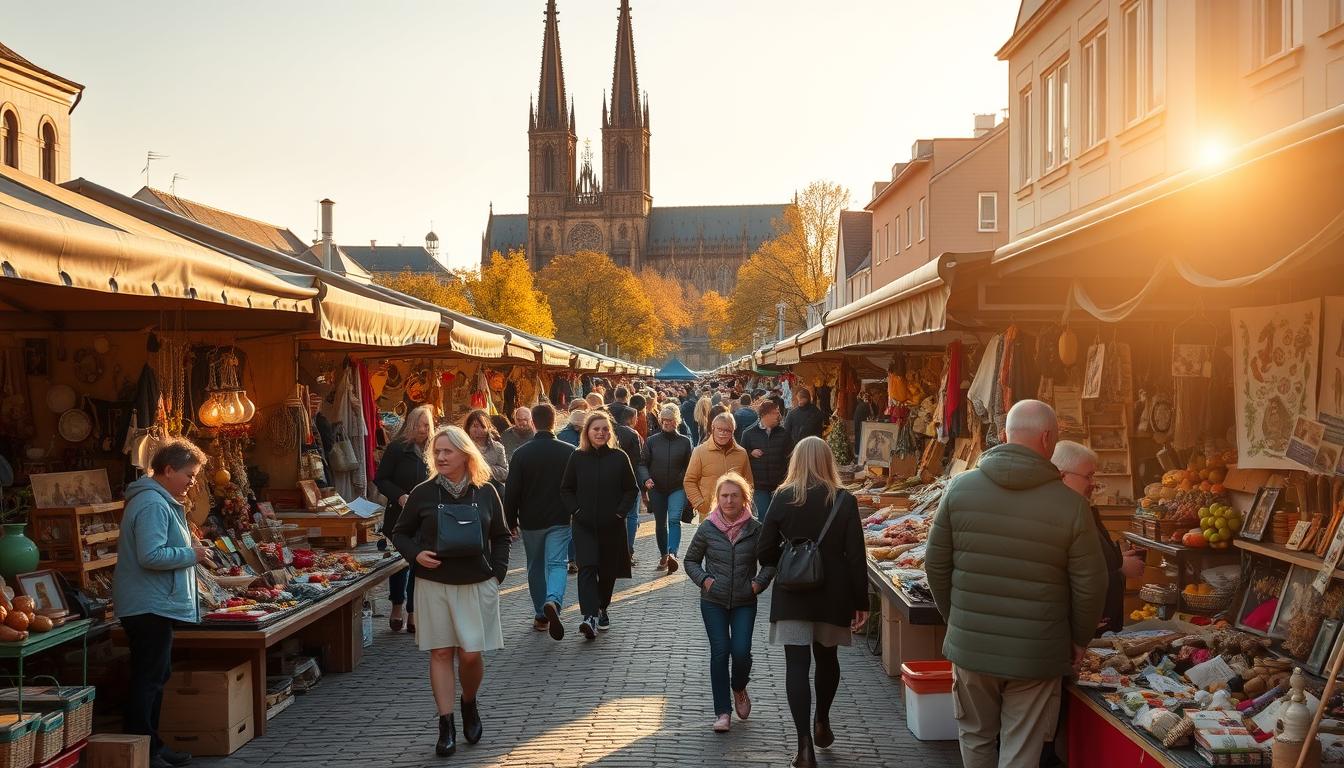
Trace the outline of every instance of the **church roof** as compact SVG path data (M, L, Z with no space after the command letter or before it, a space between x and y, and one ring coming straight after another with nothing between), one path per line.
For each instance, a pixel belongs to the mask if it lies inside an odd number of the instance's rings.
M651 244L675 241L714 241L746 239L753 250L756 246L775 235L774 222L782 216L787 204L758 205L686 206L672 207L652 207L649 217L648 239Z
M289 229L257 220L173 195L147 186L135 193L134 198L255 244L293 256L300 256L310 247Z
M486 252L486 257L494 251L498 251L502 254L507 254L509 250L526 247L528 230L527 221L527 214L493 214L490 219Z
M75 89L82 91L84 86L50 71L37 66L4 44L0 42L0 59L20 65L30 70L54 79Z
M363 246L341 245L340 249L371 273L397 273L408 270L414 273L428 273L445 276L450 274L449 270L422 246L387 245Z
M862 262L870 256L872 245L872 213L868 211L841 211L839 220L840 236L844 244L845 264L845 277L851 276L863 266Z

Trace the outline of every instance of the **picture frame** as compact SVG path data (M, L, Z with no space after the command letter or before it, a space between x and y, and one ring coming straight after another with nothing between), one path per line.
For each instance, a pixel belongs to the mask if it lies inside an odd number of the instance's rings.
M17 574L15 578L15 587L18 592L32 598L37 611L69 611L69 606L66 600L57 571L49 569L45 569L27 573Z
M1313 524L1311 520L1299 520L1285 545L1287 549L1294 551L1300 551Z
M1240 537L1248 540L1261 541L1267 528L1274 509L1283 490L1282 487L1262 486L1257 493L1240 532Z
M1127 436L1123 427L1093 427L1089 432L1088 440L1090 448L1095 451L1128 451L1128 443Z
M310 510L315 510L319 508L322 496L315 480L308 479L298 481L298 487L303 497L305 509Z
M33 491L34 507L38 509L58 508L107 503L113 500L106 468L64 472L35 474L30 476Z
M859 457L865 466L890 468L895 450L900 425L890 423L878 422L863 422L860 444Z
M1271 599L1277 601L1281 595L1288 576L1289 565L1284 562L1268 558L1254 558L1252 562L1249 579L1245 583L1241 601L1237 608L1235 626L1241 630L1262 636L1267 636L1277 612L1277 603L1272 610L1266 605Z
M1307 661L1307 668L1310 673L1317 676L1321 676L1327 671L1326 666L1340 636L1339 631L1342 622L1337 619L1323 619L1311 652Z
M1308 609L1313 599L1317 596L1311 585L1316 576L1315 570L1293 564L1279 596L1278 606L1268 632L1269 637L1281 639L1287 637L1289 624L1302 612Z
M1101 398L1103 369L1106 355L1106 344L1093 344L1088 348L1082 397L1084 399L1096 399Z
M25 372L26 376L44 377L49 374L48 340L44 338L28 338L23 341L23 355Z

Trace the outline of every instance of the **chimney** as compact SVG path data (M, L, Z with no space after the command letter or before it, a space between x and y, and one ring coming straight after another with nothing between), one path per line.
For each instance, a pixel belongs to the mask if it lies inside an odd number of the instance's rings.
M320 201L321 211L321 241L323 246L322 253L322 267L328 271L332 270L334 258L333 231L332 217L333 213L334 201L325 198Z
M974 125L973 138L980 138L990 132L996 126L996 116L992 113L986 114L976 114L974 117Z

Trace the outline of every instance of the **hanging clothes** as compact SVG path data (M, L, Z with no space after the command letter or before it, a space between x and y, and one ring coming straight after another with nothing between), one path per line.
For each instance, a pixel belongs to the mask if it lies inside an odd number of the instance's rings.
M505 384L503 390L503 410L507 417L511 419L519 401L518 396L518 388L514 380L511 377Z
M968 400L975 414L983 424L992 421L992 404L996 381L997 368L1002 339L1001 335L994 335L985 347L978 367L967 394Z
M563 374L556 374L552 382L549 395L551 403L557 408L567 408L569 402L573 395L573 390L571 382L567 376Z
M372 387L372 378L370 370L363 361L357 364L365 429L365 439L363 449L365 459L366 481L365 490L372 488L376 467L375 452L377 448L377 436L381 425Z
M957 426L958 412L965 407L965 402L961 395L961 372L963 353L963 346L960 340L954 340L947 347L947 364L940 382L939 403L939 440L945 443L956 436L958 432Z

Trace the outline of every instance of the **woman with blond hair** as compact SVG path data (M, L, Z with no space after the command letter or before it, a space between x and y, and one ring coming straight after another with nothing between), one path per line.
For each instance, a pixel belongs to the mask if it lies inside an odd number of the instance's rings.
M430 436L434 433L434 405L422 405L415 408L407 415L393 440L388 444L377 466L374 481L377 488L387 499L383 524L384 537L378 544L380 551L385 549L411 491L431 475L426 455ZM408 633L414 633L414 560L407 557L408 567L389 577L388 582L392 608L388 623L392 631L401 631L404 619ZM410 604L410 613L403 614L403 607Z
M439 756L452 755L456 748L454 697L456 682L460 678L463 736L470 745L479 742L483 729L476 698L484 675L483 652L503 648L498 589L508 570L510 539L499 496L490 482L491 472L472 439L458 426L443 426L436 431L430 443L432 476L412 491L393 532L393 541L402 556L417 563L415 596L419 648L430 652L430 681L439 716L439 734L435 749Z
M856 498L841 487L832 452L822 438L806 437L794 449L785 479L773 496L758 543L758 556L761 566L778 567L784 543L814 542L821 562L822 582L813 586L775 587L771 602L769 643L784 646L786 662L786 694L797 734L798 752L793 765L798 768L813 768L816 764L814 746L828 748L835 740L830 725L830 711L841 677L836 646L851 644L852 633L862 627L868 616L868 584L865 569L866 556ZM816 720L811 723L811 689L808 670L816 657Z
M717 501L709 517L697 530L687 550L685 565L687 574L701 589L700 607L711 650L710 665L711 686L716 717L713 727L714 732L728 732L733 708L742 721L750 715L751 701L746 689L752 664L752 634L757 613L757 595L768 587L775 573L774 567L757 568L757 544L763 525L751 513L752 489L750 483L737 473L729 472L718 478L715 491Z
M708 442L710 438L711 414L713 407L712 400L708 394L702 394L694 406L694 417L698 430L699 443Z
M689 438L678 431L680 424L680 412L674 404L663 405L657 421L659 429L646 440L642 448L637 474L648 494L649 508L655 519L655 539L660 552L660 561L656 570L672 573L678 568L683 511L688 511L684 482L693 449Z
M740 474L750 482L754 482L748 454L734 439L735 422L731 414L723 413L716 417L707 427L708 439L693 450L683 481L688 503L702 520L709 514L715 502L715 487L719 477L731 471Z
M602 411L590 411L584 424L579 448L569 458L561 484L561 501L572 520L572 536L579 573L577 585L582 616L579 631L587 640L593 640L598 632L610 629L609 607L617 578L631 578L630 551L627 544L625 518L638 498L638 488L631 460L618 446L611 416Z

